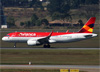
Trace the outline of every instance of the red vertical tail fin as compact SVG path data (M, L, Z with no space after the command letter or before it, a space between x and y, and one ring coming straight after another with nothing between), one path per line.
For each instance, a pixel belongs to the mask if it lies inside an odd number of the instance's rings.
M87 22L81 29L79 32L80 33L92 33L93 31L94 25L96 18L97 17L91 17Z

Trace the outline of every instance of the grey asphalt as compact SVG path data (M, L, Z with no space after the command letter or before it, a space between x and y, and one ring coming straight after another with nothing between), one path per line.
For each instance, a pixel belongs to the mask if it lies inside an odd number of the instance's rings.
M0 48L1 49L62 49L75 50L100 50L100 48Z
M82 69L100 69L100 66L95 65L91 66L93 65L88 66L90 65L0 65L0 68L3 69L60 69L65 68L69 69L67 68L71 69L69 68Z

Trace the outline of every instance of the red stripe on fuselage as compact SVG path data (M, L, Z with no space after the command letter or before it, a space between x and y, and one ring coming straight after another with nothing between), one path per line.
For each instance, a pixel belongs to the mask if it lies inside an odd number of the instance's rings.
M49 32L16 32L12 33L6 34L10 36L8 37L44 37L49 35L51 33ZM68 34L77 34L75 33L67 32L69 33L65 32L53 32L51 36L63 35Z

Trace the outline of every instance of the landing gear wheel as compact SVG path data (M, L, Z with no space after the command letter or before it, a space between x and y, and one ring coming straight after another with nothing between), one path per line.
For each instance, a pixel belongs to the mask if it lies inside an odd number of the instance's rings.
M46 48L48 46L45 45L42 47Z
M50 48L50 45L47 45L48 48Z
M42 47L46 48L50 48L50 45L45 45Z

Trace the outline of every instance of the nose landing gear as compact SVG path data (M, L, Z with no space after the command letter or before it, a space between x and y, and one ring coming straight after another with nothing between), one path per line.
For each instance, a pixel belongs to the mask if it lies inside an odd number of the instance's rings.
M14 48L16 48L16 43L14 43Z

